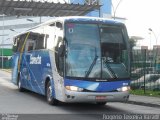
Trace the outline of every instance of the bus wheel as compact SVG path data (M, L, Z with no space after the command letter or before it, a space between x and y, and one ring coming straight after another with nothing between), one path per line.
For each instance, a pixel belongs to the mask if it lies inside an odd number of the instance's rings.
M18 88L20 92L24 92L24 88L21 87L21 83L20 76L18 76Z
M58 99L57 101L54 97L53 99L52 93L52 89L50 81L49 81L47 85L47 90L46 88L47 91L46 92L47 102L52 105L57 105L58 103Z
M96 104L100 106L102 106L106 105L107 102L97 102Z

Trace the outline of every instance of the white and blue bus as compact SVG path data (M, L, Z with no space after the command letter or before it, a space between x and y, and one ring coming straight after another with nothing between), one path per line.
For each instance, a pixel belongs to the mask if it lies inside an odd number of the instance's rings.
M54 105L58 104L59 101L64 102L87 102L91 102L95 103L99 105L104 105L108 102L127 101L129 97L130 81L130 77L129 73L130 67L130 59L129 44L127 32L125 25L122 23L111 20L101 18L87 17L59 17L35 27L14 37L14 41L13 50L14 51L13 58L12 82L17 85L20 91L26 89L46 96L48 103Z

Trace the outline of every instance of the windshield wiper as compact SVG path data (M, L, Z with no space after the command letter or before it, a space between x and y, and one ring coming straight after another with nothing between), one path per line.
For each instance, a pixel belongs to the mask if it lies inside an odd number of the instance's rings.
M87 72L86 73L85 77L87 78L91 72L93 68L96 63L98 57L97 54L96 47L95 49L95 56L92 63L91 64Z
M112 74L114 78L117 78L117 76L110 66L106 61L105 63L106 65L109 70Z

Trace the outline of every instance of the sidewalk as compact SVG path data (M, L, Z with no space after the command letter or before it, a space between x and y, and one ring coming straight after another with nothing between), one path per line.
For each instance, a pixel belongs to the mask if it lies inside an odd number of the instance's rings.
M129 98L129 101L126 103L133 104L140 105L152 107L156 107L160 108L160 98L156 97L144 96L137 95L133 95L131 94Z
M13 69L1 69L0 67L0 70L7 72L10 72L11 74L12 70Z

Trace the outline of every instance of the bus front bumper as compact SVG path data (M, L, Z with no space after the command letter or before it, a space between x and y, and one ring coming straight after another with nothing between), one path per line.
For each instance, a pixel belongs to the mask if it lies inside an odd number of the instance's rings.
M79 92L66 90L65 95L65 101L63 102L72 102L70 103L75 102L124 102L128 101L129 97L129 93L128 91L122 92L98 92L94 93L96 92Z

